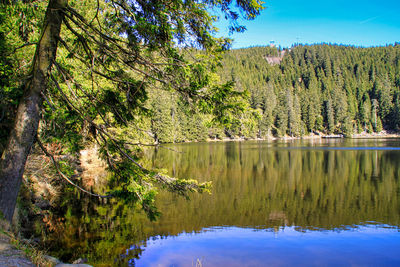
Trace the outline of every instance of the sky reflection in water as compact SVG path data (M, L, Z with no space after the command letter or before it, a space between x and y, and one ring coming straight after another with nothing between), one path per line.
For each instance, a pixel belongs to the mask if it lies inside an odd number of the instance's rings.
M195 266L198 259L203 266L400 266L400 255L399 257L400 240L399 229L383 225L366 225L348 229L317 231L299 231L292 227L281 227L277 230L256 230L249 228L228 227L208 228L199 233L183 233L175 237L159 238L148 241L141 258L136 262L136 266Z

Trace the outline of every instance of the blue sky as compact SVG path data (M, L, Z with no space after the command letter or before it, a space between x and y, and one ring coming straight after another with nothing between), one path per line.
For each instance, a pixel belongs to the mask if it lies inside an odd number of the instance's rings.
M240 21L247 27L247 31L243 33L236 33L230 36L234 39L233 48L239 48L260 45L267 45L274 39L276 46L289 47L296 43L334 43L361 46L376 46L390 44L400 41L400 0L346 0L306 0L302 1L292 0L264 0L267 8L253 21ZM226 28L226 22L221 21L217 25L222 35L228 35Z

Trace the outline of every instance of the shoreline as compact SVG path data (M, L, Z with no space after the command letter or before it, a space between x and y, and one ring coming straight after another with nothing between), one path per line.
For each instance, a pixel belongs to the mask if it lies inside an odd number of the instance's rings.
M241 137L233 138L225 137L220 139L214 138L207 138L204 142L218 142L241 141L265 141L288 140L300 140L305 139L303 140L316 139L369 139L392 138L400 138L400 132L392 132L382 131L378 133L367 133L365 132L346 136L342 134L325 134L321 133L317 134L313 134L297 137L292 136L276 137L271 136L264 138L251 138ZM187 141L182 143L198 142L202 142L203 141ZM179 143L174 143L177 144Z

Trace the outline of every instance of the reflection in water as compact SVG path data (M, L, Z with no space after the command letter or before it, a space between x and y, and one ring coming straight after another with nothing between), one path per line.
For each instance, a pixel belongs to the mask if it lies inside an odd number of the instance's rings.
M167 150L158 150L154 160L156 166L176 166L176 175L180 177L200 177L204 180L213 180L213 195L195 195L190 202L164 194L158 203L163 213L162 222L171 224L169 229L177 229L172 233L198 231L205 227L224 225L261 228L289 225L294 225L308 229L318 228L333 229L349 225L355 225L369 221L398 225L400 221L399 206L399 151L356 150L319 149L292 149L272 147L265 143L247 142L232 142L221 144L190 144L174 147L185 153L176 154ZM170 212L168 203L174 202L176 214ZM184 209L190 212L178 212Z
M183 233L173 238L151 240L147 242L147 246L136 266L194 266L197 261L201 262L202 266L227 266L231 267L252 266L358 266L399 266L400 260L398 256L399 240L399 231L392 229L379 229L369 226L363 226L351 231L299 232L293 227L286 227L277 232L230 227L222 229L204 229L202 233L196 234ZM374 242L372 251L370 241Z
M147 151L152 164L157 167L168 167L169 174L183 178L197 178L202 181L213 181L213 194L193 194L190 201L163 191L158 195L157 204L163 214L157 222L149 222L145 216L134 207L117 202L112 206L79 199L65 210L65 222L60 225L60 230L47 238L53 249L64 247L64 251L58 251L58 256L65 258L87 257L92 263L102 263L106 265L128 265L146 266L160 262L164 266L195 266L201 255L205 255L203 266L216 266L218 259L222 262L232 260L242 267L244 263L258 267L264 262L274 266L293 265L302 257L304 265L345 264L373 265L380 262L384 252L391 254L391 261L386 261L390 265L400 265L400 256L390 250L400 245L399 159L400 159L399 140L326 140L317 142L312 141L278 142L274 143L250 141L242 142L182 144L172 147L184 153L178 153L165 149ZM230 253L221 254L221 249ZM383 225L393 227L386 230ZM185 261L177 259L186 256Z

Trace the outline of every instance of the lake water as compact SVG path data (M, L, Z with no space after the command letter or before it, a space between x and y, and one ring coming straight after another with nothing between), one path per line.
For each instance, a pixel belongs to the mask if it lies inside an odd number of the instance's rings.
M48 238L48 248L63 259L87 258L96 266L356 266L400 266L400 139L336 139L326 140L318 140L225 142L170 145L147 153L148 163L158 168L164 166L170 175L182 178L196 178L201 181L213 181L212 194L191 194L190 200L163 191L156 197L161 216L152 223L135 205L122 203L104 203L77 197L65 204L65 217Z

